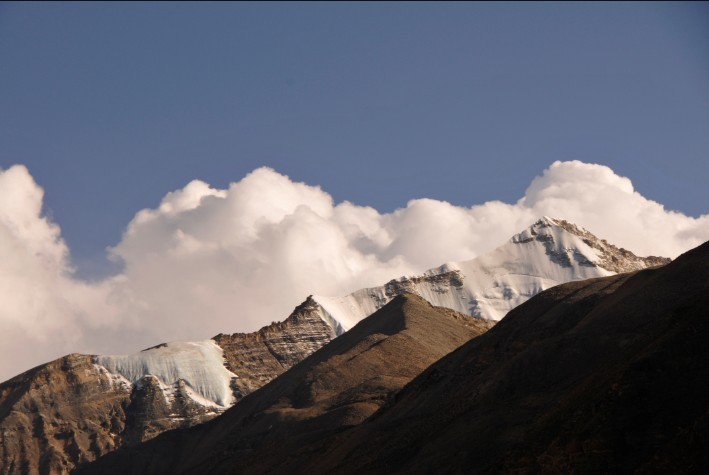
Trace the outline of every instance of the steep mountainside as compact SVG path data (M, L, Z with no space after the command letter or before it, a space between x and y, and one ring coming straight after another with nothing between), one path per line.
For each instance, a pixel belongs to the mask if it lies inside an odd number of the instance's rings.
M265 384L333 339L335 334L331 327L312 311L312 305L304 304L297 308L289 318L250 334L217 335L213 340L161 345L132 355L110 356L70 355L28 371L0 385L0 474L23 473L67 473L78 464L92 460L118 447L145 441L164 431L203 422L221 413L239 399Z
M278 454L271 455L279 473L578 473L709 473L709 320L709 242L661 268L567 284L550 289L514 310L491 330L432 365L396 396L395 402L361 426L329 438L323 438L288 455L288 464L279 464ZM222 467L236 462L222 451Z
M384 473L707 473L709 469L709 320L709 242L664 267L561 285L540 294L514 310L490 331L473 339L429 367L364 422L340 417L319 419L320 411L309 412L324 399L329 410L335 409L343 388L349 402L368 398L369 385L337 386L332 399L332 385L358 374L356 367L341 365L335 377L321 378L317 364L340 353L346 362L353 361L361 354L342 353L335 341L222 416L205 425L164 434L143 445L113 453L86 467L86 473ZM387 376L418 353L410 353L403 359L395 359L401 347L396 345L377 369L387 369ZM358 325L348 336L358 335L359 347L374 349L381 340L369 341ZM362 323L388 325L379 312ZM307 425L309 415L317 425Z
M188 431L163 434L146 450L135 452L127 449L94 465L84 466L83 473L173 473L188 469L198 473L209 473L216 470L261 472L261 467L271 467L271 453L283 456L326 434L332 434L343 427L357 425L373 414L395 393L430 364L471 338L485 332L491 323L443 308L434 307L420 297L408 294L400 296L352 329L235 406L217 419ZM192 454L219 453L226 449L230 453L229 466L213 464L211 459L192 458Z
M226 367L238 376L232 383L237 400L261 387L332 340L336 335L335 330L320 317L316 304L309 298L294 310L286 321L271 324L258 332L246 334L218 335L213 339L224 351Z

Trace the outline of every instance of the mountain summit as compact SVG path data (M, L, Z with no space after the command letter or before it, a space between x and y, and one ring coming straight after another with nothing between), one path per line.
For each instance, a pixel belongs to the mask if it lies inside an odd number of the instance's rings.
M434 305L448 308L480 318L498 321L504 317L509 311L543 290L565 282L612 275L667 264L671 259L652 256L643 258L595 236L588 231L564 220L543 217L496 249L475 259L455 263L451 262L425 272L421 276L396 278L383 286L359 290L342 298L314 296L314 300L322 307L321 317L332 324L340 334L390 301L394 296L407 292L419 295Z

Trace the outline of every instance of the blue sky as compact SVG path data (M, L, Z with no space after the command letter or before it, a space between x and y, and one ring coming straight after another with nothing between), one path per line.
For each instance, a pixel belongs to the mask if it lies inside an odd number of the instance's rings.
M709 6L705 3L498 4L366 3L362 4L220 3L0 3L0 168L22 162L45 191L45 208L61 228L81 273L88 276L105 272L105 247L117 244L126 225L140 208L155 207L163 196L197 178L222 188L264 164L298 181L320 186L334 197L387 212L406 205L411 198L428 197L466 206L494 199L512 202L521 197L529 183L556 159L602 163L630 179L641 194L693 217L708 212L709 196Z

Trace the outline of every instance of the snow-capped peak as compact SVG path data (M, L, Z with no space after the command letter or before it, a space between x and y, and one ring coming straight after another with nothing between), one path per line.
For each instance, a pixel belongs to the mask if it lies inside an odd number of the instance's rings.
M481 318L499 320L510 310L545 289L568 281L599 277L665 264L669 259L653 257L641 258L624 249L620 249L595 236L588 231L564 220L544 216L529 227L511 238L507 243L484 255L468 261L446 263L439 267L429 270L418 276L395 279L382 286L360 290L344 297L314 296L314 300L321 306L325 321L337 321L344 331L375 311L401 292L411 292L419 295L435 305L449 308Z
M669 259L655 256L643 257L638 257L628 250L614 246L604 239L600 239L585 229L567 221L544 216L527 229L511 238L512 243L525 243L534 240L544 243L545 248L552 258L559 259L561 264L567 263L574 258L578 260L581 265L594 265L614 273L627 272L668 263ZM571 235L571 239L564 236ZM584 262L585 257L589 262Z

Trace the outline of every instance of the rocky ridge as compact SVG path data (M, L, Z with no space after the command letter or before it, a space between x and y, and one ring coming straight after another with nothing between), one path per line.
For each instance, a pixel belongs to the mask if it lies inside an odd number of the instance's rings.
M269 454L294 451L314 438L337 431L344 426L354 426L361 423L390 401L391 397L430 364L472 338L486 332L493 322L469 317L446 308L434 307L418 296L404 293L347 332L236 405L219 418L185 432L166 433L154 440L146 457L140 448L134 452L127 448L95 465L82 467L79 473L175 473L190 470L196 473L212 473L216 471L263 473L259 467L270 465ZM238 463L223 466L191 457L206 450L220 451L225 448Z
M671 259L657 256L639 257L630 251L623 248L619 248L608 242L604 239L600 239L585 229L577 226L574 224L562 219L554 219L553 222L560 227L569 232L582 238L584 242L594 249L599 250L599 258L594 264L607 270L617 273L622 273L635 271L650 267L655 267L669 263Z
M220 334L214 337L214 341L224 350L225 366L237 376L233 381L234 394L237 401L264 385L323 346L336 337L336 330L320 317L318 305L310 297L300 304L284 322L276 322L253 333L245 334Z
M372 376L360 371L380 362L381 376L409 375L409 361L421 352L411 344L411 336L425 347L441 324L429 325L433 306L403 324L391 310L410 300L421 310L423 300L400 296L348 332L220 417L201 426L168 432L140 446L119 450L83 468L80 473L189 474L214 473L342 474L441 473L524 474L538 473L607 474L646 473L706 473L709 469L708 365L709 249L709 242L658 268L566 283L543 292L512 311L492 329L467 342L427 367L405 386L389 386L394 392L359 417L347 418L348 402L368 401L382 384L362 384ZM402 327L418 335L403 335Z

